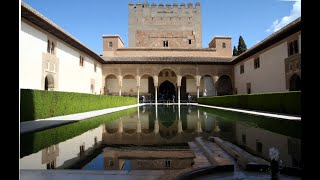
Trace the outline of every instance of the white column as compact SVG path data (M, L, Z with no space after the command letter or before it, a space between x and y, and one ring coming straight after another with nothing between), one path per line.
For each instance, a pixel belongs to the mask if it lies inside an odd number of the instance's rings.
M159 132L159 128L158 115L158 108L157 110L158 107L156 103L156 118L154 128L155 135L156 134L160 133Z
M197 86L197 98L199 98L199 86Z
M139 85L137 88L137 104L139 104Z
M181 117L180 110L180 104L178 104L178 133L179 133L183 132L182 125Z
M178 86L178 104L180 104L180 86Z
M119 91L119 96L121 96L121 87L118 88L120 88Z
M137 124L137 132L140 133L141 133L141 123L140 119L138 119Z
M155 86L155 102L157 105L157 86Z

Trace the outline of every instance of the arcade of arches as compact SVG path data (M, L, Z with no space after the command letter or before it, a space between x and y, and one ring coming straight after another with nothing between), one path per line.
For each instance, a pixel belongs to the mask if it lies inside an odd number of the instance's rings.
M142 95L147 102L156 102L154 103L163 102L187 102L189 94L191 97L191 102L202 96L215 96L233 94L234 88L233 71L232 67L217 65L187 65L183 64L179 65L143 64L144 65L134 64L110 64L110 65L103 67L103 72L108 72L103 75L104 81L104 94L124 96L137 96L141 99Z

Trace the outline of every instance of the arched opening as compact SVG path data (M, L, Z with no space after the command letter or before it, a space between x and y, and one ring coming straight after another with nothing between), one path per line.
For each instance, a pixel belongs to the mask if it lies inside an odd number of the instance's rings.
M122 96L136 96L137 94L137 84L136 79L133 75L129 74L127 75L125 75L122 79L122 86L121 90L122 92Z
M106 75L105 81L104 94L111 95L119 95L119 84L118 79L115 75L111 74L107 76Z
M173 99L174 96L176 101L176 94L175 85L170 82L170 81L167 80L162 83L161 84L159 87L159 102L168 101Z
M139 93L141 98L140 101L142 101L142 96L144 96L145 103L146 102L150 102L154 100L155 92L153 77L151 75L147 74L141 76L140 81Z
M94 93L94 85L92 83L90 87L91 93Z
M170 69L163 69L158 75L158 81L159 85L158 94L158 98L159 102L170 101L168 100L172 101L174 97L174 101L177 102L177 90L175 84L176 86L177 78L176 73Z
M205 75L201 77L200 82L200 90L201 92L200 96L214 96L215 94L215 88L213 82L213 78L209 75Z
M300 91L301 89L301 81L300 77L296 74L295 74L291 76L290 81L290 86L289 91Z
M181 80L181 92L180 99L182 102L186 102L188 101L188 97L190 94L190 101L195 100L197 96L197 91L196 80L194 76L187 74L188 75L184 75Z
M231 95L232 93L232 83L230 77L226 75L222 75L218 80L216 84L217 91L217 95L220 96L227 95Z
M48 74L45 78L45 85L44 89L47 90L53 90L54 88L54 79L52 75L50 74Z

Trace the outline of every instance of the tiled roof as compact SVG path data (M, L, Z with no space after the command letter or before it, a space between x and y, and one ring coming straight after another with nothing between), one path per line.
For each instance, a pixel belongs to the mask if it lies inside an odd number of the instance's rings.
M229 64L232 58L209 57L103 57L107 64L120 64L124 63L129 64L140 64L144 63L155 64L163 64L161 63L170 64Z
M70 34L65 31L60 27L44 16L35 10L25 3L21 1L21 17L22 17L44 30L48 32L57 37L68 44L85 53L101 63L103 63L104 62L102 58L97 54L87 47L74 37Z
M240 62L260 51L274 44L291 35L301 30L301 17L298 18L279 30L275 32L266 38L249 49L240 55L236 57L235 56L231 62L231 64L235 64Z

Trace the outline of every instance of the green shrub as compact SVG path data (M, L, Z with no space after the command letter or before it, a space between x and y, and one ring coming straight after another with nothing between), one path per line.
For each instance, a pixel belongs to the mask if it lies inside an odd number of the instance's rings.
M137 97L122 97L116 96L96 95L79 93L69 92L48 91L40 90L21 89L20 98L20 121L26 121L51 117L71 114L103 109L107 108L137 104Z
M213 97L202 97L198 99L198 104L203 104L217 106L237 108L244 109L256 110L272 112L290 114L297 115L301 115L301 91L295 91L293 92L269 93L260 94L238 95L219 96Z

